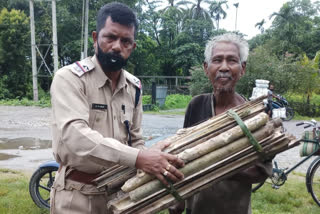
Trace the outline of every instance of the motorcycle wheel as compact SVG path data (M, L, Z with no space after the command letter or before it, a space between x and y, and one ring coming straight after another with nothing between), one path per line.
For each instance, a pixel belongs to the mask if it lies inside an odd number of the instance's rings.
M51 187L53 184L56 172L59 169L55 167L44 167L36 170L33 174L30 180L29 185L29 192L33 201L38 207L43 208L50 209L50 193Z
M284 121L290 121L294 116L294 111L291 107L287 107L286 110L286 118L283 118Z

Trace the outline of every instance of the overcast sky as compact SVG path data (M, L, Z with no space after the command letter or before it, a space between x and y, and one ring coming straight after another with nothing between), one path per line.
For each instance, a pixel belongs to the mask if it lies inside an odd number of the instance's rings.
M233 4L239 2L237 21L237 30L247 35L246 39L249 39L256 35L260 33L259 29L255 27L255 24L259 22L264 18L267 24L264 25L265 29L269 28L273 20L269 20L269 16L274 12L278 12L284 3L289 1L287 0L228 0L229 9L227 11L227 15L226 19L220 21L220 27L231 31L235 30L236 9ZM312 0L313 3L315 0Z

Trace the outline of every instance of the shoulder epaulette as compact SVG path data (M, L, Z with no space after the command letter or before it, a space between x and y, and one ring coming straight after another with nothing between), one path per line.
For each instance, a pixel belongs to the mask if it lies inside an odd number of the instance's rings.
M91 57L88 57L80 61L77 61L72 64L71 65L71 71L75 74L80 77L84 74L94 69L95 65L94 64L91 60Z
M126 78L127 79L138 88L141 89L142 85L141 87L141 81L136 77L130 73L124 70L123 69L124 73L124 74Z

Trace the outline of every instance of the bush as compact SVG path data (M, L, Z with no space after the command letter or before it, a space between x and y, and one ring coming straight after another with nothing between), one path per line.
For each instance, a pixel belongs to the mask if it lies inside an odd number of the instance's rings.
M191 101L192 97L189 95L171 94L166 97L165 106L164 108L169 109L173 109L186 108L190 101Z
M210 81L205 74L205 73L202 67L199 65L200 66L193 67L190 71L192 78L191 76L191 81L189 86L191 95L193 96L205 93L209 93L213 91L213 89Z
M267 48L261 46L251 51L249 57L247 61L246 72L244 76L240 80L237 84L236 88L237 92L247 97L251 97L253 87L255 87L255 79L263 79L268 80L274 85L277 92L282 94L286 92L294 87L295 75L296 70L297 70L292 58L288 57L279 60L276 55L271 53Z
M151 104L152 98L151 100L151 95L143 95L142 98L142 104L144 105L148 104Z

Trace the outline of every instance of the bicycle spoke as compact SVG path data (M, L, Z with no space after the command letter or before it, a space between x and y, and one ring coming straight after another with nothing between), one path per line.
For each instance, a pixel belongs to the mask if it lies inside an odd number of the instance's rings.
M52 172L50 172L49 175L50 182L54 181L53 180Z
M37 186L43 189L48 191L49 192L50 192L50 188L46 187L42 185Z

